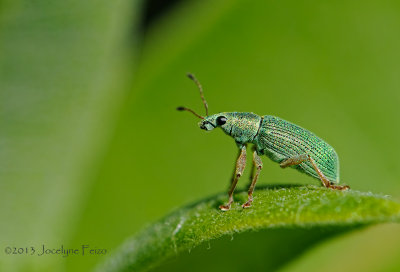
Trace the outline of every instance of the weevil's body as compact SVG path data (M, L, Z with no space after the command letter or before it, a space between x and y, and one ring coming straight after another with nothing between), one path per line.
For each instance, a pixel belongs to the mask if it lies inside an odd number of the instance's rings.
M225 133L233 137L240 150L240 154L237 160L235 175L229 193L229 202L225 205L221 205L220 209L224 211L229 210L233 201L233 193L238 181L244 170L246 162L246 144L250 143L254 144L255 148L253 155L253 161L257 170L254 176L248 192L248 201L241 206L244 208L250 207L253 201L253 192L259 175L263 166L260 155L265 155L275 162L278 162L282 168L291 167L296 169L313 177L320 179L323 185L327 188L338 190L348 190L349 186L344 186L336 185L339 181L339 164L338 157L335 151L331 146L311 132L301 127L277 117L269 115L261 116L248 112L224 112L208 116L208 105L204 98L201 85L193 75L188 74L189 78L195 81L199 88L202 100L206 110L206 116L204 117L199 115L192 110L184 107L179 107L178 110L184 110L192 113L201 119L199 127L205 130L212 130L217 127L221 127Z
M209 116L199 123L200 127L207 130L211 130L216 119L220 116L224 116L227 120L225 124L220 126L224 132L232 137L239 146L247 143L251 143L255 145L256 150L259 155L265 155L275 162L280 163L289 158L305 154L311 155L318 167L322 172L331 182L339 183L339 164L338 157L335 151L331 146L311 132L301 127L275 116L267 115L261 117L253 113L243 112L225 112ZM290 166L319 180L319 175L313 167L311 163L307 161L300 164Z

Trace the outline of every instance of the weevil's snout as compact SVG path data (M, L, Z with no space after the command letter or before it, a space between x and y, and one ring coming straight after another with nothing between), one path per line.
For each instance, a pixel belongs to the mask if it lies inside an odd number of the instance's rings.
M213 124L207 120L203 120L199 122L199 127L204 130L209 131L214 129L216 127L214 126L213 125Z

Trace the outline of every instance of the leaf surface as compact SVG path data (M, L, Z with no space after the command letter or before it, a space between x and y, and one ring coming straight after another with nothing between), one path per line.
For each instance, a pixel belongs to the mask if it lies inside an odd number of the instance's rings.
M281 229L296 229L301 230L326 228L328 234L330 229L347 230L375 223L399 221L400 217L400 204L386 196L382 196L356 191L340 192L312 186L300 187L288 186L284 187L269 187L256 191L253 206L249 209L243 210L240 205L246 198L246 192L236 195L237 199L229 212L220 212L218 207L226 198L226 194L221 194L177 210L163 219L147 228L125 243L103 266L99 267L99 271L146 271L158 265L163 261L186 250L190 250L205 242L225 236L243 232L267 229L272 232ZM302 245L315 242L314 238ZM296 254L288 254L288 258L292 257Z

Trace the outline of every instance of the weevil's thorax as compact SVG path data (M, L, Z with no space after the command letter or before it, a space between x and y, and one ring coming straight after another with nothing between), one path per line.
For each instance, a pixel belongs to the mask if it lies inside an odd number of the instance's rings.
M221 126L226 133L234 138L236 142L241 143L247 143L252 142L258 131L260 123L261 117L253 113L245 112L233 112L227 122L226 126Z
M233 137L237 143L245 143L252 142L258 131L261 119L261 117L253 113L243 112L222 112L207 117L199 123L200 128L207 130L211 130L217 127L221 127L225 133Z

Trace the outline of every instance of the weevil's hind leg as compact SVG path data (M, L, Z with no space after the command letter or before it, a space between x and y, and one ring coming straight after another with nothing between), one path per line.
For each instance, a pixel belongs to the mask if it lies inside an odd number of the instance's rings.
M298 165L303 162L305 161L309 161L312 165L314 169L317 173L324 187L333 189L338 190L347 190L351 188L347 185L336 185L329 181L318 167L314 160L310 155L306 154L302 154L297 156L291 157L287 159L280 163L280 166L283 168L294 165Z
M303 155L299 155L291 157L281 162L280 165L281 168L284 168L295 165L298 165L305 161L309 160L309 156L306 154L301 154Z
M329 181L318 167L313 159L309 156L308 157L308 158L316 172L317 172L323 184L326 188L329 188L337 190L347 190L351 188L347 185L336 185Z
M253 178L252 182L249 188L248 195L248 201L242 205L243 208L247 208L250 207L253 201L253 192L258 178L260 173L263 166L261 158L260 158L255 150L253 153L253 162L256 168L256 173Z
M236 163L236 169L234 179L232 183L231 187L228 193L229 197L229 199L228 203L219 207L222 211L226 211L229 210L233 201L233 193L237 184L237 183L243 172L246 164L246 148L243 144L243 146L241 146L241 151Z

